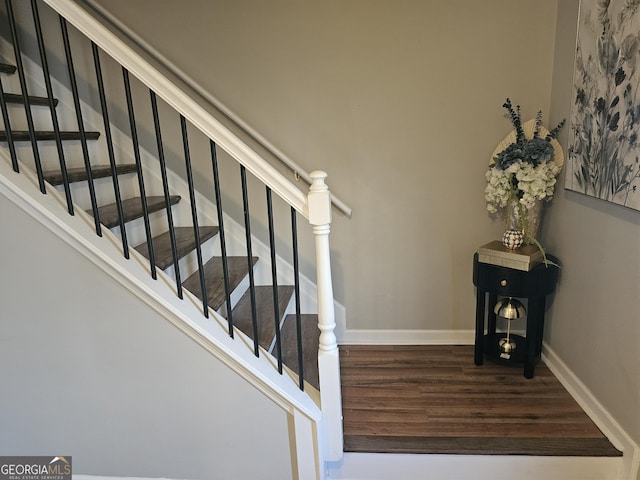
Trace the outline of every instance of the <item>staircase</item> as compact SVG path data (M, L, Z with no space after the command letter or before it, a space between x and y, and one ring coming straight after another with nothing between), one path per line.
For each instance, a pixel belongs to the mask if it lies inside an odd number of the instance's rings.
M256 357L263 358L297 387L323 406L322 424L311 428L306 424L313 415L298 415L298 405L282 405L294 415L295 436L308 437L295 448L299 471L323 472L322 459L340 458L342 450L338 355L335 338L328 241L331 203L323 172L315 172L309 193L302 192L221 125L194 101L178 91L138 56L130 65L116 57L114 50L130 59L132 55L114 35L103 29L72 1L41 2L33 0L29 8L26 2L7 2L6 16L11 37L0 61L0 103L3 119L0 147L14 172L27 175L44 195L55 190L70 215L85 216L93 222L97 237L116 238L123 257L146 267L151 278L170 286L180 300L198 305L203 318L215 320L231 338L241 337ZM317 259L318 289L300 272L297 217L310 220L316 251L303 257ZM190 160L210 146L210 167L214 178L201 193L203 160ZM59 22L64 52L47 50L53 15ZM109 79L121 73L126 104L109 92ZM266 191L266 218L255 213L256 183ZM67 79L54 78L48 66L63 63L67 70ZM169 115L180 122L179 135L166 127ZM240 178L228 176L230 161L239 166ZM95 78L88 79L86 64L95 68ZM41 23L39 10L43 7L49 19ZM35 52L37 47L39 59L31 58L23 51ZM176 151L184 155L183 164L176 160ZM85 65L80 74L73 65ZM311 444L314 453L303 450ZM147 119L137 122L136 114ZM232 205L224 212L222 204Z
M296 314L284 314L292 300L295 289L294 285L256 286L250 290L243 281L249 276L249 269L260 260L253 255L250 262L243 256L230 256L225 258L229 293L240 298L231 309L234 326L252 339L264 350L275 357L281 357L281 363L299 375L298 354L295 347L296 329ZM148 260L154 259L155 267L164 271L191 254L219 233L219 227L206 224L195 229L191 226L177 226L171 231L167 229L133 248ZM183 200L179 195L139 197L122 191L120 202L98 205L95 212L88 210L89 214L95 215L104 227L114 229L154 214L161 215ZM182 282L182 286L202 301L206 298L206 306L226 318L230 317L225 310L225 278L222 257L215 255ZM88 182L97 179L141 174L136 164L102 164L96 159L90 170L80 167L45 170L42 176L47 183L62 189L66 178L67 184L79 184L81 188L88 190ZM0 131L0 142L44 142L48 141L75 142L83 140L80 131L53 131L37 130L32 133L27 130L10 130ZM8 113L14 108L31 108L50 105L47 97L29 96L27 103L21 93L4 93L3 97ZM319 390L317 361L307 355L302 370L307 372L309 384ZM318 352L318 335L302 336L302 351ZM315 330L318 315L306 314L301 320L305 323L301 328L308 332ZM17 70L14 65L0 63L0 75L15 75ZM95 141L99 139L100 131L84 131L84 140ZM281 335L295 342L283 348L280 341ZM240 285L245 286L244 293L237 290ZM201 275L206 286L203 294ZM58 100L53 98L53 105L57 106Z

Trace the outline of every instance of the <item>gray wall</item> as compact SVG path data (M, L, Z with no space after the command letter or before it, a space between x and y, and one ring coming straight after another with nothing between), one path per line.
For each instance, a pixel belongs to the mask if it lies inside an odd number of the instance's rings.
M548 212L544 238L549 250L555 252L563 262L557 294L549 311L546 335L547 342L602 403L636 442L640 441L640 213L573 192L561 189ZM571 104L571 89L578 7L578 0L561 0L558 6L558 22L554 68L552 123L569 116ZM565 129L562 140L565 145L568 133ZM564 183L564 172L559 181Z
M290 447L288 439L289 420L283 411L162 318L0 194L0 224L7 226L0 237L2 276L0 280L0 426L0 452L4 455L73 455L74 473L112 476L199 479L256 479L268 474L275 478L292 478Z

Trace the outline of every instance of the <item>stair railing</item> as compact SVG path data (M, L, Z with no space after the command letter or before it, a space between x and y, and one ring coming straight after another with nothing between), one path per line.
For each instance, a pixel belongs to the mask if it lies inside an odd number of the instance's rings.
M174 76L182 81L203 98L210 102L214 107L267 151L271 153L276 159L291 170L295 179L302 179L309 187L313 180L311 174L306 172L303 168L270 142L262 135L248 124L221 101L204 88L182 70L114 16L103 6L94 0L79 0L84 4L88 6L92 11L111 25L122 35L138 46L149 56L165 67ZM350 219L353 210L343 201L332 194L331 202L333 206Z
M275 354L279 373L283 373L282 351L278 299L278 281L276 235L274 228L273 193L289 205L291 217L292 256L295 300L299 388L304 390L304 374L302 358L300 280L298 253L297 214L307 217L315 238L315 253L319 339L318 363L321 406L323 414L324 460L339 460L342 456L342 421L338 349L336 337L329 241L332 203L331 195L325 181L326 173L318 171L310 173L311 183L308 194L303 193L221 123L77 4L70 0L41 0L52 8L59 17L70 87L73 96L79 131L73 138L80 141L83 153L84 168L90 191L91 211L94 218L96 234L102 235L102 226L119 228L123 256L129 258L125 205L118 181L118 169L109 113L113 103L107 97L103 79L101 53L105 53L121 66L132 146L145 231L145 245L151 277L157 278L157 262L150 223L150 208L148 204L130 75L148 88L156 140L157 154L163 189L162 202L166 211L173 263L176 296L183 298L183 282L179 257L179 246L171 206L178 200L170 193L158 101L158 97L178 114L189 195L190 219L196 241L197 268L199 279L199 292L192 292L202 300L202 314L208 318L210 308L200 236L198 204L194 183L189 134L190 127L200 132L207 138L210 145L224 284L224 310L230 337L234 336L230 280L217 153L220 147L240 164L241 179L252 314L254 353L260 356L260 342L256 313L251 224L247 184L247 171L265 186L275 328ZM96 199L93 171L87 145L89 134L84 129L82 111L67 24L72 25L90 41L109 163L113 185L117 217L111 224ZM70 136L59 127L48 67L47 54L36 0L30 0L34 26L60 165L61 182L70 216L74 213L69 174L62 139ZM44 180L46 175L39 154L39 134L31 117L30 99L21 60L22 54L11 0L5 0L19 74L33 157L41 191L45 193ZM17 172L19 163L3 87L0 102L13 168Z

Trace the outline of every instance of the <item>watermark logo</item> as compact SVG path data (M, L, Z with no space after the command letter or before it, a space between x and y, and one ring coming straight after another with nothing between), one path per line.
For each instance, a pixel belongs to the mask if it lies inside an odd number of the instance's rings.
M0 456L0 480L72 480L72 456Z

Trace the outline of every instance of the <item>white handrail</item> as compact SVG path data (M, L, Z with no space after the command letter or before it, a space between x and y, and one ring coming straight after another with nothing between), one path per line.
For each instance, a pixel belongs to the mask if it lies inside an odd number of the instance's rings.
M117 36L76 3L70 0L43 0L70 23L143 83L196 127L215 142L263 183L269 186L273 192L280 196L306 218L308 218L307 196L227 128L193 99L185 93L141 56L132 50Z
M237 126L256 141L279 161L288 167L293 173L296 179L300 178L310 186L313 181L311 175L236 114L220 100L203 87L195 80L178 67L165 56L101 5L94 0L80 0L133 42L152 58L169 70L172 74L200 96L209 102ZM352 215L352 209L343 201L332 195L331 202L336 208L350 219Z

